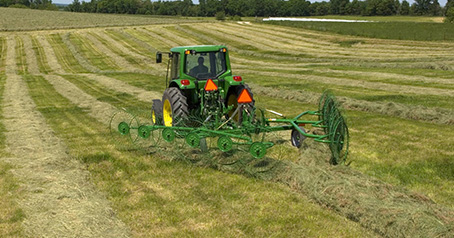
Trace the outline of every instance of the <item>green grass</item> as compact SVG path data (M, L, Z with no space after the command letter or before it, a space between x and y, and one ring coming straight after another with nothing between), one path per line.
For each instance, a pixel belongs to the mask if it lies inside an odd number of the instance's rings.
M47 36L47 39L52 47L54 51L57 58L65 71L73 73L87 73L88 71L82 67L74 56L64 43L61 37L61 34L51 34Z
M38 109L45 117L47 122L68 147L70 155L80 159L91 173L91 179L99 189L107 194L119 216L130 228L134 236L147 236L151 234L156 237L183 236L208 237L220 236L225 237L257 237L272 236L293 237L297 236L348 237L373 236L355 223L311 203L301 195L294 193L285 186L221 172L206 168L194 167L182 162L160 158L159 154L144 154L138 151L120 151L113 149L104 126L96 122L82 110L54 91L52 86L40 76L27 76L27 83L32 97L37 105ZM111 95L113 101L116 95Z
M11 172L11 166L0 159L0 237L18 237L22 235L22 230L21 223L25 216L22 210L18 206L16 200L21 194L18 188L18 183ZM5 152L6 140L4 133L0 133L0 158L4 158L9 155ZM0 99L2 98L6 76L0 74ZM3 123L3 107L0 106L0 131L5 131L5 127Z
M396 21L394 22L370 22L366 23L360 22L310 22L271 21L264 23L269 24L314 30L326 32L331 32L344 35L360 36L365 37L388 39L408 40L427 41L454 41L454 28L449 24L443 24L437 23Z

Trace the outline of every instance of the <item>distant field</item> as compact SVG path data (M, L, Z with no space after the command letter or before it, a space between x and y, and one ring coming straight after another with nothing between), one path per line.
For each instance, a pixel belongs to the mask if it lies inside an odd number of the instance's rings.
M32 30L55 29L85 28L90 27L123 26L158 24L168 23L187 22L193 22L198 20L181 17L149 16L142 15L138 16L132 15L106 14L78 13L55 11L49 11L25 9L7 8L0 7L0 31L25 31Z
M321 31L347 35L387 39L409 40L428 41L454 41L454 27L450 24L437 23L424 21L424 18L416 18L417 22L414 22L405 18L381 18L351 17L342 17L342 19L356 19L376 21L384 20L384 22L369 22L365 23L361 22L348 23L338 22L301 22L279 21L270 21L265 24L270 24Z
M0 186L0 202L5 208L0 210L0 235L14 237L20 234L43 237L52 236L67 229L79 229L83 232L98 232L114 227L118 232L136 237L152 236L161 237L268 237L272 236L293 237L422 237L426 234L412 234L416 228L445 226L425 237L449 235L454 215L454 80L454 42L392 40L349 36L292 27L257 23L217 22L184 23L188 19L79 14L22 10L0 9L11 15L9 22L22 21L17 15L35 14L32 27L21 23L0 33L0 130ZM229 48L233 72L242 76L251 87L258 107L277 111L289 116L317 108L318 98L325 89L331 89L345 108L351 136L349 166L328 166L327 148L309 143L299 150L290 145L288 133L271 134L266 137L276 143L263 161L246 159L237 164L234 159L245 154L240 151L230 154L215 152L211 164L198 164L197 159L208 159L197 149L188 149L183 141L152 152L131 147L116 148L107 129L112 114L122 107L137 112L141 120L148 117L152 98L160 98L165 87L166 60L161 64L155 64L155 51L167 51L176 45L226 44ZM260 169L262 164L273 166L279 162L298 164L298 172L288 177L275 178ZM435 214L434 219L408 230L390 229L406 222L411 223L428 214ZM58 14L61 24L48 20L38 21L47 14ZM376 208L388 204L399 204L399 208L390 206L377 212ZM52 28L60 29L88 27L81 29L34 31ZM382 214L391 214L388 221L378 219ZM86 18L80 25L72 17ZM83 211L74 207L86 205ZM409 210L415 213L403 217ZM102 25L126 27L98 27Z

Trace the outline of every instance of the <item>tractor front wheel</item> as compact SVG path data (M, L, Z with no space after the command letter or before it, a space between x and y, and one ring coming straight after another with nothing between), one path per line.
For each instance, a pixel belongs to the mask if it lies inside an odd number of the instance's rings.
M167 88L164 92L162 99L162 108L163 122L165 126L182 126L183 121L189 116L188 109L187 99L178 88Z

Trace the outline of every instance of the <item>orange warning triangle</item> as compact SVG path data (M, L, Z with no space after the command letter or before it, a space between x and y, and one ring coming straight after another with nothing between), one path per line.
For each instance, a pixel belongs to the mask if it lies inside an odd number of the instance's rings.
M216 84L211 80L213 79L208 79L205 85L205 91L213 91L218 90L218 88Z
M247 89L243 89L238 98L237 102L240 103L251 103L252 101L252 97L250 95L248 90Z

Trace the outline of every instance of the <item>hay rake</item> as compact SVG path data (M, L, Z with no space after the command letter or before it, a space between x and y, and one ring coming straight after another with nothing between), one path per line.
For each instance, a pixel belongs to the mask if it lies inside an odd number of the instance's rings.
M184 118L175 118L172 126L167 126L158 118L154 119L155 123L145 124L140 123L140 118L124 110L114 114L110 122L110 133L117 138L121 138L116 141L124 141L124 138L141 145L153 147L160 147L164 142L175 143L182 140L191 148L199 148L203 151L207 149L206 138L212 138L216 140L216 147L223 152L230 152L235 146L245 149L255 158L259 159L265 156L268 148L272 147L274 143L266 140L265 134L280 131L291 131L291 141L292 145L299 148L307 137L319 142L328 144L332 155L331 164L341 164L345 162L348 154L349 140L348 128L337 101L331 92L325 90L320 99L317 111L305 111L292 118L288 118L277 112L266 110L270 113L278 116L278 118L266 118L263 110L257 108L250 102L242 103L238 100L238 105L235 109L231 108L225 108L221 105L210 105L210 101L216 103L217 100L209 100L219 98L219 94L216 90L202 92L206 104L204 108L214 108L215 110L188 116ZM322 128L322 133L311 133L305 128L309 126L313 128ZM307 116L317 117L317 120L303 120ZM230 110L234 112L227 116L221 112Z

